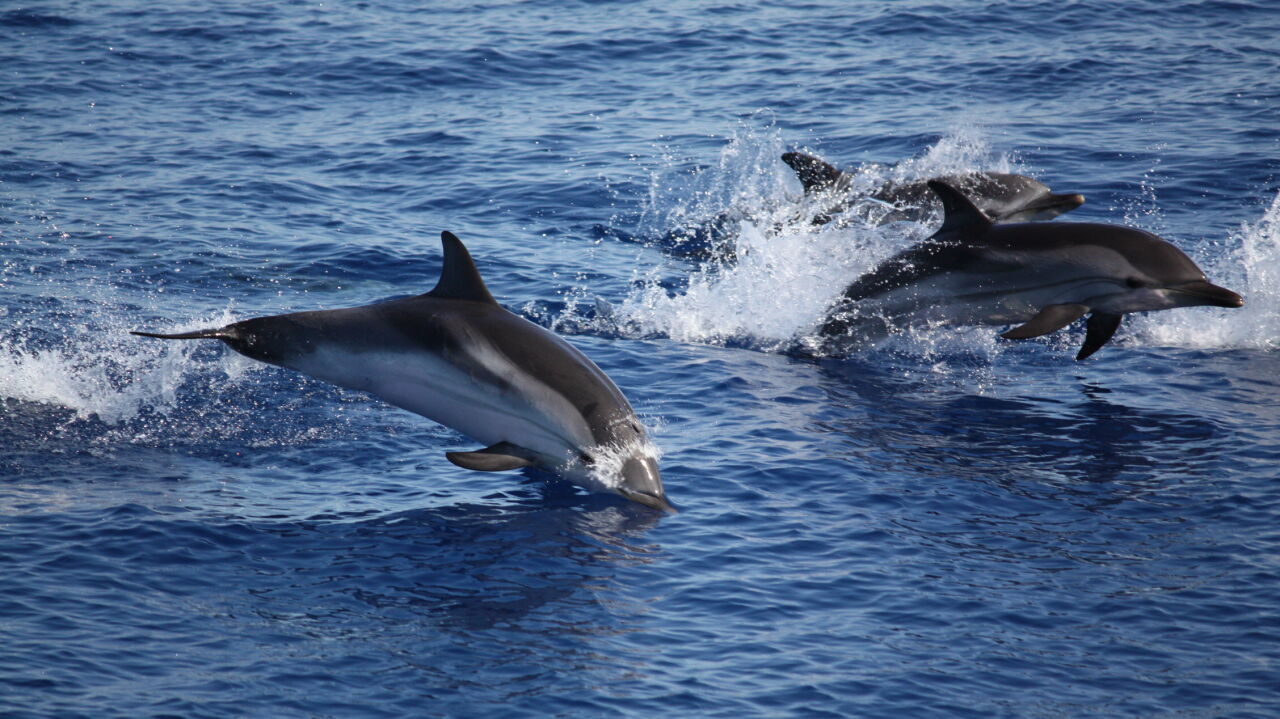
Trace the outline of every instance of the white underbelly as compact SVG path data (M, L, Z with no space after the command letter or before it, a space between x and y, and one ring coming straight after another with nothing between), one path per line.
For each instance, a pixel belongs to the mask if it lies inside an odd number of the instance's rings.
M324 347L297 362L293 369L346 388L367 392L389 403L454 429L485 446L507 441L546 456L551 465L568 460L593 443L591 429L569 402L537 380L527 376L501 357L485 357L486 369L496 372L510 383L502 386L481 382L467 372L428 353L403 353L349 352Z

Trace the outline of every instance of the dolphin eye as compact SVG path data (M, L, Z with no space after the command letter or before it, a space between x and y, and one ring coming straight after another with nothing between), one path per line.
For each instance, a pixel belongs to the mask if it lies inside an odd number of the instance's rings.
M1136 289L1141 288L1147 286L1147 283L1141 279L1137 277L1128 277L1125 281L1126 285L1130 288Z

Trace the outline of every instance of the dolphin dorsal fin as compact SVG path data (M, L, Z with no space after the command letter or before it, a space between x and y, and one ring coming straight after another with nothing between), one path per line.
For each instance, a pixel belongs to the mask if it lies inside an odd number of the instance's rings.
M782 160L795 171L805 193L824 190L834 187L844 173L835 167L818 158L798 152L789 152L782 155Z
M443 250L443 264L440 278L436 286L426 296L442 299L450 299L492 303L497 303L488 290L467 249L455 235L445 230L441 235Z
M964 194L947 183L935 179L927 181L928 186L941 200L944 210L944 222L935 235L955 232L981 232L992 224L991 220Z

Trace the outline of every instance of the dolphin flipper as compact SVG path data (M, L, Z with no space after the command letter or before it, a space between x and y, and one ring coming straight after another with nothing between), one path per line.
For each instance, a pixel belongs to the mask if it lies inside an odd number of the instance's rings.
M1122 315L1102 312L1093 312L1086 323L1087 331L1084 343L1076 357L1077 361L1084 360L1106 344L1114 334L1121 323Z
M1033 317L1023 325L1004 332L1000 336L1007 339L1027 339L1051 333L1063 328L1075 321L1089 312L1089 306L1072 303L1049 305L1043 308Z
M446 457L451 463L464 468L477 471L503 471L531 466L536 463L533 453L519 446L506 442L500 442L484 449L468 452L447 452Z

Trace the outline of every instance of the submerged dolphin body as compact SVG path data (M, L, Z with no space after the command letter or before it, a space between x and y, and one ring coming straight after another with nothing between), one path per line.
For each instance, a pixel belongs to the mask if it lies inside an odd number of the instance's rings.
M1120 226L1085 223L1037 223L995 224L958 190L938 180L928 184L942 201L945 214L943 225L932 237L885 261L850 285L819 333L830 342L844 336L881 334L890 326L933 324L1019 324L1000 336L1014 340L1052 333L1088 314L1086 339L1076 358L1081 361L1102 347L1112 336L1126 313L1195 306L1241 307L1244 301L1238 294L1208 282L1203 272L1180 250L1152 233Z
M854 177L815 157L796 152L782 154L782 158L796 173L807 196L824 196L832 203L823 209L815 221L821 224L830 221L831 216L848 210L860 199L867 197L893 207L893 211L881 218L882 222L903 220L922 221L934 214L939 207L927 181L887 183L868 195L853 193L851 189ZM1047 220L1078 207L1085 202L1081 194L1053 194L1045 184L1027 176L1005 173L980 172L937 178L964 192L993 222L1005 223Z
M366 392L454 429L487 446L479 451L446 453L450 462L472 470L497 471L533 466L547 469L591 490L613 492L650 507L671 511L656 462L642 449L647 437L631 406L613 382L586 356L551 332L504 309L491 296L464 245L451 233L443 232L444 264L438 285L426 294L353 308L303 312L243 320L220 328L175 334L132 333L162 339L219 339L247 357L301 372L346 388Z

